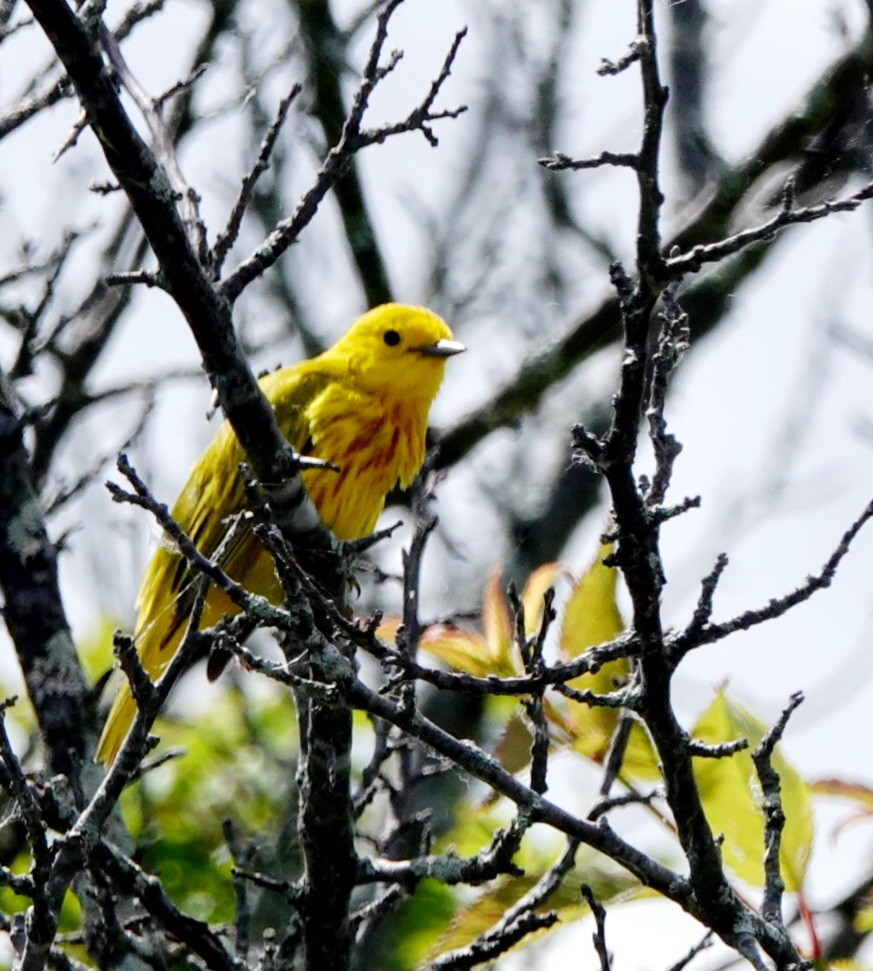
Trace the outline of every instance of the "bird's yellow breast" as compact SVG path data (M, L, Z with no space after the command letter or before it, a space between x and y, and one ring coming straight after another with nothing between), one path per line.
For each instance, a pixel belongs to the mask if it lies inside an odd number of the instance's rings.
M303 473L304 484L324 524L341 540L355 539L371 533L384 506L385 496L398 482L404 487L410 485L424 458L428 407L417 407L415 402L390 401L332 386L326 388L313 402L308 410L311 445L308 453L337 465L339 471L309 470Z

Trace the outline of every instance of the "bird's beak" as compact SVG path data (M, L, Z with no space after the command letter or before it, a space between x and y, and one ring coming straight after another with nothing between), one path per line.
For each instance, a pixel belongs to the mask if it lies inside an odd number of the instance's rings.
M419 353L425 356L442 358L446 358L462 352L466 350L466 346L457 341L445 339L442 339L433 344L422 346L414 349Z

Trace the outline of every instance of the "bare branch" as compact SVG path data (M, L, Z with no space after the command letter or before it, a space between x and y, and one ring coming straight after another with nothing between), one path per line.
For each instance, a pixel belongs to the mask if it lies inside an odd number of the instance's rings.
M574 159L561 152L555 152L553 156L538 159L538 164L551 171L579 170L599 168L604 166L623 167L637 169L641 163L638 154L616 153L605 151L594 157L585 159Z
M698 245L688 252L668 257L666 265L672 279L680 279L684 274L697 272L704 264L722 261L751 245L771 239L786 227L802 223L810 223L839 212L854 212L863 202L873 198L873 181L844 199L827 201L811 207L794 208L792 198L788 197L779 212L766 222L757 227L737 233L716 243Z
M326 194L343 174L353 156L362 149L401 132L420 130L432 141L432 133L428 135L430 123L440 118L452 117L461 111L432 113L431 107L451 69L463 32L456 37L437 79L419 106L411 112L403 122L365 131L361 126L373 90L395 63L390 61L388 66L380 66L380 60L386 40L389 20L401 0L390 0L379 13L376 33L358 89L338 142L329 151L311 187L300 200L294 212L279 223L266 241L225 279L221 287L222 295L232 304L246 286L272 266L295 240L314 215Z
M286 97L281 101L274 120L264 136L261 144L256 162L243 179L237 198L232 207L225 229L217 235L212 251L212 270L216 279L220 278L221 269L230 250L238 236L243 217L251 201L257 181L269 165L275 144L291 106L302 90L301 86L295 83Z
M187 183L178 164L171 134L168 130L162 115L162 102L173 93L173 89L160 99L150 98L129 69L116 38L105 26L101 25L100 32L101 42L111 64L122 85L136 104L147 124L152 138L155 156L179 202L192 248L203 264L206 258L206 229L199 212L199 196ZM190 78L174 89L178 91L193 82L202 70L198 69Z
M630 44L628 53L617 61L613 61L603 58L597 72L601 76L614 76L625 71L633 64L639 61L645 49L645 41L643 37L639 37Z
M703 938L690 949L687 954L669 968L668 971L683 971L698 954L712 945L714 936L713 932L709 931Z
M557 889L573 865L578 847L578 841L570 840L565 851L552 867L543 875L534 887L505 912L500 920L466 947L443 955L431 965L432 971L444 971L470 968L489 961L506 952L530 933L553 926L559 918L555 912L538 913L537 908L542 906Z
M106 485L114 501L132 504L147 510L151 513L191 565L227 594L230 599L244 612L268 625L281 628L287 626L289 615L285 611L270 604L266 598L248 592L224 573L217 564L202 555L191 540L172 518L167 507L156 501L129 462L123 452L118 458L118 468L134 488L134 494L127 493L116 484L108 481Z
M784 882L781 875L780 853L782 832L786 821L780 794L780 778L772 764L772 756L775 746L782 736L792 713L803 702L803 694L799 691L793 695L777 722L751 753L764 798L763 805L765 820L765 854L764 858L765 886L761 911L764 918L780 927L784 927L782 912L782 895L784 891Z
M662 297L661 326L657 349L652 359L652 373L646 415L649 425L649 435L655 453L656 471L646 499L650 506L657 506L663 503L670 482L674 462L683 448L673 435L668 433L664 412L668 387L671 376L689 347L690 339L688 318L678 305L672 292L666 289Z
M746 611L730 620L715 624L704 621L703 617L711 610L711 591L727 563L727 557L720 556L715 569L705 583L704 593L692 624L675 638L671 646L671 654L675 660L689 650L720 640L732 633L749 628L781 616L794 607L810 599L817 591L829 587L840 563L847 553L853 541L862 528L873 516L873 501L871 501L845 533L834 551L818 573L808 577L797 589L779 598L771 599L767 606Z
M601 971L611 971L612 966L610 954L606 943L605 928L606 910L595 897L591 887L586 884L582 884L580 889L583 896L588 903L595 921L595 931L592 938L600 964Z

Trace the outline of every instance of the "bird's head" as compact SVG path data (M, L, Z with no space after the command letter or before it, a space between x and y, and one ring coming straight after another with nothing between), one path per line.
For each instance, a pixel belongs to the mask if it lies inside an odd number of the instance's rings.
M424 308L392 303L379 306L362 315L330 352L342 356L362 390L391 397L413 398L430 404L442 380L446 359L464 350L464 345L453 340L450 328L439 316Z

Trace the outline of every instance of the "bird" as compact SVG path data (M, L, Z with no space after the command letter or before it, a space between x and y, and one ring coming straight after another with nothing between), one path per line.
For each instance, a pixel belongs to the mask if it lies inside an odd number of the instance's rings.
M438 315L424 308L389 302L363 313L336 343L319 355L262 377L259 383L288 442L299 454L325 461L336 468L305 468L299 474L323 524L342 542L372 534L390 489L409 488L424 462L429 409L441 384L447 359L465 349ZM228 421L224 422L193 468L170 514L204 556L217 555L224 572L248 590L280 604L282 591L270 557L250 529L228 533L246 503L240 469L246 455ZM177 549L167 540L157 547L145 569L135 606L134 642L142 667L153 682L159 678L178 649L192 608L192 587L197 576ZM124 741L138 710L126 680L113 701L94 758L110 767ZM199 628L212 627L221 617L240 611L223 592L213 586L207 593Z

